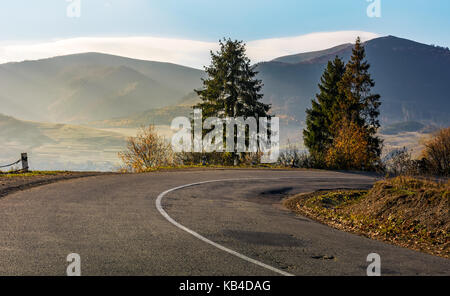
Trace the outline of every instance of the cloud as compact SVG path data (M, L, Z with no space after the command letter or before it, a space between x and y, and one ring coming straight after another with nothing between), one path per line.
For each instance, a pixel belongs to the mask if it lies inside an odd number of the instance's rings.
M217 43L192 40L142 36L144 37L83 37L41 42L35 42L17 43L11 42L0 44L0 63L28 60L34 60L63 55L87 52L99 52L139 59L168 62L184 65L196 68L201 68L209 63L209 51L218 49ZM248 55L254 63L270 60L280 56L324 49L345 43L353 42L359 35L364 42L380 36L374 33L358 31L341 31L337 32L323 32L291 37L256 40L247 42Z
M271 60L278 57L306 52L321 50L329 48L346 43L354 43L357 37L359 36L363 42L375 38L380 37L378 34L360 31L341 31L337 32L326 32L314 33L293 37L266 39L248 42L248 54L255 62Z

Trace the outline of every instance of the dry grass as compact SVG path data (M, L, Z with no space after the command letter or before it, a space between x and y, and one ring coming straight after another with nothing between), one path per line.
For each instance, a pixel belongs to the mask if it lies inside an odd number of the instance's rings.
M425 143L425 149L423 152L423 157L427 160L429 168L431 173L438 175L445 176L450 176L450 127L443 129L439 130L434 136L434 137Z
M33 171L33 172L10 174L0 174L0 198L9 194L22 190L43 185L52 183L63 180L108 174L112 173L88 172L50 171Z
M55 175L67 173L68 172L58 171L37 171L19 172L15 173L3 172L0 171L0 178L8 178L23 177L42 176L51 175Z
M177 166L182 163L176 153L172 149L171 144L166 141L164 137L158 135L157 131L153 125L149 125L148 127L142 127L139 131L136 137L129 137L127 143L127 148L118 154L124 164L123 171L140 173L150 171L164 167Z
M391 179L377 182L371 190L367 191L354 190L350 191L339 191L319 192L295 196L285 201L285 205L296 212L310 217L326 224L342 230L364 235L371 238L385 241L405 247L444 257L450 258L450 212L450 182L438 182L408 177L398 177Z

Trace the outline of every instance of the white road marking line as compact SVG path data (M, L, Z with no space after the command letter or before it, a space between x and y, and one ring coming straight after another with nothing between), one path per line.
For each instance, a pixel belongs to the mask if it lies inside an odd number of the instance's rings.
M206 243L211 245L217 248L240 258L244 260L262 267L285 276L294 276L294 275L281 270L246 256L212 241L208 239L188 228L182 225L169 216L167 212L162 208L161 202L164 196L169 193L174 191L188 187L210 183L219 182L233 181L254 180L269 180L292 179L314 179L321 178L321 175L316 177L285 177L263 178L242 178L226 179L212 180L200 182L193 183L180 186L167 190L158 195L156 202L156 208L164 218L177 227L183 230ZM348 179L348 177L333 177L330 179ZM362 176L361 179L365 179Z
M156 200L156 207L163 217L167 219L171 223L177 227L187 232L197 238L217 248L240 258L244 260L262 267L285 276L294 276L294 275L281 270L246 256L212 241L208 239L188 228L175 221L173 218L171 218L163 208L161 204L162 198L168 193L184 188L204 184L216 182L235 181L247 180L276 179L283 179L281 178L242 178L240 179L231 179L213 180L207 181L188 184L176 187L165 191L160 194L159 195Z

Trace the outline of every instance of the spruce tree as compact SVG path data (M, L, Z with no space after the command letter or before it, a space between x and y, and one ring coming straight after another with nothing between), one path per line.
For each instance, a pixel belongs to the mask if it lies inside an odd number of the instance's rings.
M202 80L203 84L203 89L199 90L195 90L202 101L193 108L201 108L203 117L233 118L240 117L254 117L258 120L261 117L269 117L268 112L270 109L270 105L262 103L263 94L261 93L262 87L262 81L256 78L257 72L246 54L245 44L241 41L227 39L219 40L220 46L219 51L215 53L211 51L211 66L205 67L205 71L208 77ZM232 156L235 165L237 162L237 154L233 151ZM237 135L235 133L235 144Z
M334 125L331 130L337 131L343 119L349 120L365 130L367 137L367 152L371 157L374 162L380 157L382 146L382 140L376 136L377 131L380 126L378 118L380 113L379 108L381 104L380 99L380 95L371 93L371 89L376 86L369 72L370 65L365 59L365 49L361 42L359 36L352 51L352 55L349 62L347 63L345 73L338 85L339 91L342 95L338 96L339 102L335 106L333 112L333 117Z
M312 100L312 105L311 109L307 109L306 124L306 128L303 132L304 142L314 160L316 166L320 167L324 165L324 158L329 148L333 141L333 133L331 129L334 116L333 115L333 111L337 108L338 98L341 94L339 91L338 84L341 80L345 71L345 64L337 55L333 61L329 61L327 66L321 78L318 86L320 91L316 96L316 100Z
M250 60L246 55L245 44L241 41L225 39L220 41L220 49L217 53L211 52L211 65L204 69L209 78L203 79L203 89L196 91L202 101L194 108L201 108L203 116L208 117L216 116L220 118L241 116L245 118L253 116L257 118L267 116L270 106L261 102L263 95L260 93L263 85L261 80L256 79L257 72L251 64Z

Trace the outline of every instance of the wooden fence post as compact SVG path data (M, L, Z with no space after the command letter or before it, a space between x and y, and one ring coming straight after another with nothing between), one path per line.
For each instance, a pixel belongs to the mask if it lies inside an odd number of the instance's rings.
M29 168L28 165L28 158L27 153L23 153L21 154L22 170L25 172L27 172Z

